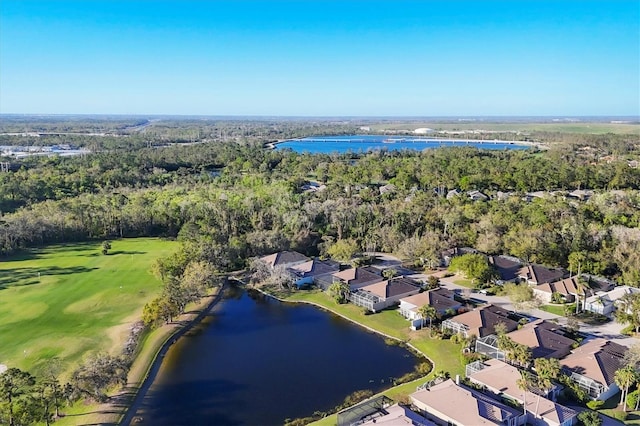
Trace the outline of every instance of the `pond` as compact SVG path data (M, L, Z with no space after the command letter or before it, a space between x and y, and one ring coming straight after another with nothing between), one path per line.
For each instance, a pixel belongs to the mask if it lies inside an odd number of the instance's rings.
M233 288L202 322L173 345L165 357L157 378L145 396L137 414L143 420L137 424L160 425L281 425L285 419L309 416L316 411L326 411L341 403L346 396L357 390L370 389L376 392L391 386L393 380L413 370L419 360L406 349L386 344L383 338L334 315L309 305L293 305L281 303L268 297Z

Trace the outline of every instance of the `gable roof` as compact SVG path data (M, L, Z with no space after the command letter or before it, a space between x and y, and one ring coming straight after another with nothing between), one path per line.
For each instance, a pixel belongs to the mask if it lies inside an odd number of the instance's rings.
M569 338L562 335L559 326L553 323L539 319L525 325L521 328L508 333L508 336L515 342L526 346L532 349L532 358L549 357L560 358L568 353L576 342Z
M483 337L491 334L495 334L495 326L499 323L504 323L508 332L516 329L518 325L517 322L508 318L508 312L494 305L489 305L453 317L446 321L453 321L467 326L469 334L474 334L478 337Z
M300 277L304 277L315 276L332 273L339 270L339 265L326 262L315 259L306 262L294 265L289 268L292 272Z
M479 392L461 385L457 385L449 379L439 384L434 385L427 389L420 390L410 395L411 400L416 406L445 421L465 425L489 425L504 424L510 419L520 417L520 412Z
M518 277L518 273L522 265L516 258L501 256L490 256L488 260L490 265L493 265L496 270L500 276L501 280L506 281L513 280Z
M419 290L419 287L411 280L402 277L375 283L360 288L365 290L379 297L383 300Z
M623 357L628 348L618 344L604 339L599 338L590 341L577 348L560 361L561 366L566 369L596 381L604 385L609 386L615 383L615 372L624 365Z
M521 268L518 272L518 276L536 284L549 283L557 281L563 278L565 273L564 270L560 269L547 268L541 265L533 264Z
M372 284L378 282L383 281L383 278L379 275L368 271L362 268L352 268L332 274L333 278L334 277L345 282L351 286L361 287L365 285Z
M582 294L579 285L577 281L577 277L571 277L563 280L550 283L547 282L536 286L533 289L547 293L552 293L556 292L565 296L580 294Z
M449 309L455 309L461 305L458 301L454 300L454 293L451 291L443 288L439 288L400 299L401 301L416 306L410 310L417 311L422 306L427 304L435 308L439 311L443 312Z
M483 368L472 373L468 376L472 381L484 385L498 395L503 394L508 397L522 403L526 400L526 410L534 414L537 410L538 415L547 421L547 423L561 424L578 415L575 411L531 392L526 392L518 387L518 380L522 377L519 369L502 361L495 359L491 359L482 363Z
M281 265L286 266L298 263L306 262L306 261L310 260L308 257L300 253L293 251L284 251L265 256L261 258L259 258L273 268Z

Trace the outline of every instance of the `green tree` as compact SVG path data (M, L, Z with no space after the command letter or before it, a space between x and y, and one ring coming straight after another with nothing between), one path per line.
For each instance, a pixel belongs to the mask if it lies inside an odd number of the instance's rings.
M7 422L9 426L16 426L16 410L21 404L23 398L28 398L32 387L35 383L35 378L28 372L13 367L8 369L0 375L0 399L2 410L2 416Z
M112 248L110 242L105 240L102 244L102 253L103 255L107 255L109 250Z
M525 370L520 371L521 376L516 382L516 384L521 391L523 391L523 404L524 414L527 410L527 402L526 398L528 393L529 393L533 386L534 381L533 376L529 372Z
M348 284L342 281L336 281L330 285L328 289L328 294L339 304L343 304L348 300L348 296L350 292L350 288Z
M344 240L339 240L332 244L327 250L327 254L332 258L339 261L344 262L349 262L358 251L358 246L354 240L348 239L342 239Z
M578 420L585 426L601 426L603 422L600 416L597 412L590 410L582 410L578 415Z
M533 290L526 284L522 284L508 283L504 285L504 291L509 298L513 305L515 310L519 311L531 309L537 306L540 302L534 297Z
M495 272L484 255L478 254L465 254L463 255L454 257L450 263L450 270L457 272L462 272L466 278L475 281L480 284L483 284L487 282L495 276Z
M431 336L432 320L437 317L437 310L432 306L428 304L425 304L418 309L418 313L422 319L422 325L424 328L424 323L425 319L429 319L429 332Z
M626 397L627 397L629 388L638 381L638 376L635 370L631 367L627 365L620 369L615 372L614 378L615 382L621 390L621 398L620 403L623 404L623 411L627 412L626 411L627 405Z
M534 366L537 376L537 386L545 396L553 388L553 380L557 380L560 373L560 365L558 359L552 358L536 358L534 361ZM538 399L536 404L535 415L537 417L540 399L540 395L538 395Z
M626 293L618 302L618 308L615 312L615 317L618 322L631 325L637 334L640 330L640 293Z
M440 285L440 281L438 277L434 275L429 275L427 281L427 285L428 289L434 289L439 287Z

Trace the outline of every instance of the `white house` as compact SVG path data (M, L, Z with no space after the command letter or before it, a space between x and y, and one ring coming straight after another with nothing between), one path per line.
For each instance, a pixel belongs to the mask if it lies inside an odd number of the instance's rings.
M614 312L618 301L627 294L640 293L640 289L634 287L624 286L619 286L608 292L598 292L593 296L586 298L585 309L592 312L608 316Z

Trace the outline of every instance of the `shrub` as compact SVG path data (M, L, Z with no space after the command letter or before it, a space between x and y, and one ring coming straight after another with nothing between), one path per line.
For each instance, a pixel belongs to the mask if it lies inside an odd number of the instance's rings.
M604 401L600 400L592 400L587 402L587 407L595 411L600 409L604 405Z
M627 407L633 410L635 409L637 403L640 396L640 390L637 390L630 393L629 394L627 398Z
M578 414L578 419L582 425L587 426L602 426L602 420L597 412L589 410L585 410Z

